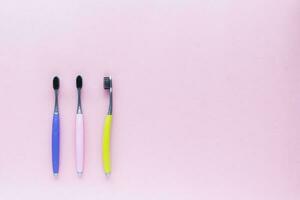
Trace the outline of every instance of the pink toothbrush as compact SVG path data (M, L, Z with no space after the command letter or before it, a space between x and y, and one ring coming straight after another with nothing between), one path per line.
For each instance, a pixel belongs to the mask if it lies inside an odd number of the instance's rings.
M84 133L83 116L81 102L81 94L82 82L82 78L79 74L76 79L76 83L78 98L77 110L76 119L76 129L75 138L76 158L76 169L78 176L82 176L83 172L84 164Z

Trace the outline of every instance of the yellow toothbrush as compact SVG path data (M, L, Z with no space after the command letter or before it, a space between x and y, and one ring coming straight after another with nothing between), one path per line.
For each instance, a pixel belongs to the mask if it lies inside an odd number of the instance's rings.
M105 175L108 176L111 174L111 168L110 149L110 141L111 135L110 137L112 118L113 97L112 94L112 78L110 77L104 77L104 82L103 80L104 88L105 90L109 90L109 107L107 115L105 117L103 135L102 155L103 161L103 166Z

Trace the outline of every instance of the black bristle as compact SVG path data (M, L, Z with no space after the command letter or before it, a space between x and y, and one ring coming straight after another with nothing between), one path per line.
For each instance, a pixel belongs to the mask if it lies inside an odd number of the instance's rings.
M81 89L82 87L82 78L79 74L76 79L76 85L77 89Z
M56 75L53 79L53 88L54 90L58 90L59 88L59 79Z
M111 87L111 81L110 77L104 77L103 86L104 84L104 89L110 89Z

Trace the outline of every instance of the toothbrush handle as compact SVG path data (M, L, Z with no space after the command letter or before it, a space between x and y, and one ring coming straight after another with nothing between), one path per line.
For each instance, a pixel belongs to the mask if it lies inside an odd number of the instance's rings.
M83 173L84 157L84 132L83 119L83 115L81 114L77 114L76 117L76 134L75 138L76 148L76 168L78 175L81 175Z
M53 116L52 133L52 163L53 171L54 175L58 175L59 171L59 150L60 136L59 119L59 114L57 113L56 112Z
M112 115L106 115L105 120L104 126L103 141L103 148L102 152L103 162L103 166L105 174L108 175L111 173L111 167L110 150L110 133L111 129Z

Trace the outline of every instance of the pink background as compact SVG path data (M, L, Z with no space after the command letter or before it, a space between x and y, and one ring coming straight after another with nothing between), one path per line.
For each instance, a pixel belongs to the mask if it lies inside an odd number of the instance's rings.
M300 11L300 0L259 0L239 1L235 0L179 1L112 1L58 0L46 1L30 0L24 1L0 0L0 66L1 70L0 87L1 94L0 185L0 199L6 200L17 199L108 199L133 199L144 200L165 199L246 200L300 200ZM108 96L103 90L102 77L109 74L113 76L115 93L112 147L113 172L109 181L104 177L101 160L101 142L103 119L107 110ZM74 137L76 102L75 76L81 74L84 80L83 97L86 137L86 161L84 178L78 179L75 170L74 147ZM53 100L52 79L55 74L61 78L60 102L61 124L61 156L60 177L56 180L52 177L50 147Z

